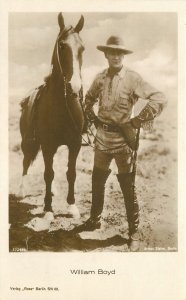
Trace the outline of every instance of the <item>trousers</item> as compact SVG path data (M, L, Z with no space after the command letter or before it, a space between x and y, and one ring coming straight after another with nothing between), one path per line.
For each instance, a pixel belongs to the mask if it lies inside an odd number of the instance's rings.
M112 153L104 151L101 151L97 149L95 149L94 160L94 166L105 171L109 170L109 167L113 159L114 159L118 169L118 173L120 174L133 172L132 171L132 150L126 145L121 152L116 153Z

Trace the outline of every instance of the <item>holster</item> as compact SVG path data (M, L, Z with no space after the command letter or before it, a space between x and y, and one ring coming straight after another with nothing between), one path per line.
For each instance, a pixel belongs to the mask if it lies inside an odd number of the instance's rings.
M122 124L120 126L120 130L125 139L126 142L129 147L134 151L138 149L139 145L139 143L136 138L137 136L137 130L134 128L133 127L130 122L126 122L128 123Z

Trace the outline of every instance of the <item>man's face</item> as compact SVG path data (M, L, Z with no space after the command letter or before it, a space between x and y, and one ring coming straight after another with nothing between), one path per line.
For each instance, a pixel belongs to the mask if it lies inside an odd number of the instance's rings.
M117 49L109 49L105 52L105 56L108 61L109 67L114 68L120 68L122 67L122 63L124 58L124 56L123 52Z

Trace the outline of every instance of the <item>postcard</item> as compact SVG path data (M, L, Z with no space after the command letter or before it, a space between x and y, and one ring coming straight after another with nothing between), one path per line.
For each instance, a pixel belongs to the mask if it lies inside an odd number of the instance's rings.
M0 296L1 300L22 299L64 299L105 300L184 299L185 248L184 191L185 139L184 135L185 121L185 65L186 9L184 1L147 1L143 2L129 1L92 1L71 3L71 1L41 1L30 3L23 1L10 1L2 4L1 19L1 125L0 133L1 151L1 204Z

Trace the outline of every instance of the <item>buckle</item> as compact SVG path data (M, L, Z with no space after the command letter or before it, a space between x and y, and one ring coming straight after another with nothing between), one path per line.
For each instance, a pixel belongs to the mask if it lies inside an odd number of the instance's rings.
M103 124L102 128L103 128L104 131L108 131L108 125L107 124Z

